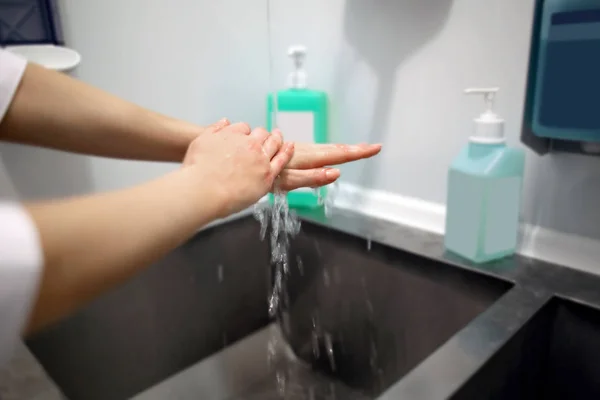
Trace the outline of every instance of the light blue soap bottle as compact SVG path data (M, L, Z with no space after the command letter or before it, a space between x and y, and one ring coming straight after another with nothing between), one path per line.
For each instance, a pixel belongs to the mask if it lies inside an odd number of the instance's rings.
M522 186L524 171L525 154L522 149L512 148L506 145L504 134L504 121L493 112L493 101L498 88L466 89L465 94L479 94L485 96L487 110L475 120L475 133L451 165L448 175L448 183L445 242L446 249L475 263L482 263L502 258L514 254L517 247Z
M278 128L282 131L285 141L301 143L326 143L328 139L328 97L324 91L309 89L307 83L307 75L304 68L307 50L304 46L291 46L288 51L288 56L294 61L294 71L288 76L288 88L267 96L267 130L272 131L275 115ZM312 209L322 207L327 195L327 187L321 187L316 191L309 188L300 188L287 193L288 204L292 208ZM270 201L273 202L273 196L270 194Z

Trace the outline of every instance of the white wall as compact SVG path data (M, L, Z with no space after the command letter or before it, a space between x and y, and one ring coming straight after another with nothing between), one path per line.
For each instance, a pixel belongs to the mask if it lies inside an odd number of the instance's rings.
M82 63L73 75L131 101L164 113L201 124L207 124L226 116L233 120L247 121L254 125L261 124L268 79L267 54L266 6L262 1L222 0L217 1L111 0L95 1L65 0L60 2L65 41L82 54ZM53 197L119 188L148 180L176 167L171 164L119 161L73 155L52 151L4 145L2 151L4 161L15 179L17 188L27 198Z
M272 0L272 40L275 58L273 77L269 77L267 37L266 0L174 0L105 0L101 1L63 0L63 20L66 40L84 56L76 75L88 82L156 110L199 123L208 123L224 116L256 125L264 122L264 97L272 82L281 88L290 65L285 55L288 44L303 43L309 47L308 69L311 86L329 91L332 99L332 135L334 140L383 142L386 148L377 159L343 168L345 181L440 203L445 199L447 166L471 133L471 120L482 108L479 100L462 96L462 88L475 85L500 85L498 111L507 121L506 130L510 144L519 146L533 0ZM600 158L553 154L542 159L528 152L524 217L527 222L566 232L600 239ZM126 162L66 155L54 152L9 146L4 159L17 178L17 185L28 197L53 196L123 187L152 178L175 166L171 165Z

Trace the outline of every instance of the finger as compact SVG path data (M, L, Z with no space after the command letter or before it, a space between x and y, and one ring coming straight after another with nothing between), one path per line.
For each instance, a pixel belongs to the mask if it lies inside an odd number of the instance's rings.
M216 133L230 124L229 120L225 118L222 119L214 123L209 125L205 128L205 132L212 133Z
M249 135L250 134L252 130L250 126L246 123L242 122L238 123L235 123L228 126L227 131L231 133L236 133L245 135Z
M306 169L317 168L332 165L337 165L362 159L371 157L377 154L381 151L381 144L372 145L368 144L349 145L343 144L323 144L297 143L294 155L288 166L291 169Z
M319 168L307 170L299 170L286 168L279 175L278 185L281 190L288 191L294 190L300 188L307 187L314 188L330 184L336 181L340 176L340 172L338 169L328 168Z
M257 127L259 128L255 128L250 134L250 137L253 138L262 145L263 145L268 138L269 138L270 134L267 130L261 127Z
M284 169L292 157L294 152L294 143L284 143L277 154L272 158L271 163L271 179L274 180Z
M283 137L279 131L275 131L270 135L268 136L263 145L263 150L270 161L277 153L280 149L283 143Z

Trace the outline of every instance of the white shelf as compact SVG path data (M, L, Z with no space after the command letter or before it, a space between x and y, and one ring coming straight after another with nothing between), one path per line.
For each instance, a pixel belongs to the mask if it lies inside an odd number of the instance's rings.
M43 44L39 45L29 45L7 46L6 50L10 51L23 57L29 61L39 64L49 69L64 72L69 71L76 67L81 61L81 55L76 51L67 47Z

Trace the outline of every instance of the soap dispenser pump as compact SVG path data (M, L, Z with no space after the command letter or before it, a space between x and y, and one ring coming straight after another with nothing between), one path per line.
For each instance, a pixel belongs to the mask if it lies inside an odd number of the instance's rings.
M287 89L277 91L275 94L269 94L267 101L267 128L270 132L275 126L281 130L285 141L301 143L326 143L328 139L328 96L324 91L309 89L307 81L307 74L304 68L307 56L307 50L305 46L300 45L288 47L288 55L293 63L293 71L288 75L287 84ZM327 188L323 187L316 190L309 188L300 188L287 193L287 200L290 208L306 208L310 209L322 207L327 196ZM272 203L273 196L269 195Z
M307 89L307 74L304 68L304 64L306 59L307 49L303 46L291 46L288 50L288 55L293 61L294 67L295 69L289 74L288 79L288 87L298 89Z
M470 88L465 90L465 94L470 95L483 95L485 103L486 109L480 116L474 119L475 127L475 134L470 138L470 142L487 144L501 143L505 142L504 131L504 120L499 117L494 111L495 94L500 90L496 87L494 88Z
M447 250L476 263L482 263L502 258L514 254L517 247L522 186L524 171L525 154L523 150L507 146L504 134L504 120L494 112L494 99L500 88L471 88L464 91L469 95L482 95L485 101L486 109L480 116L474 119L474 133L470 136L469 141L452 163L448 173L445 245Z

